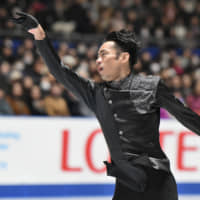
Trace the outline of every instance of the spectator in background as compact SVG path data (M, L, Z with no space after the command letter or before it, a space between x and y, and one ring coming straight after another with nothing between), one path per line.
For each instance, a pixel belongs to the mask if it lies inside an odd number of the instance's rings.
M68 106L65 100L62 96L62 91L61 87L58 83L54 83L51 88L50 93L49 95L44 98L44 104L45 112L50 116L70 116L70 114Z
M81 0L73 0L71 4L66 11L66 13L65 15L67 20L70 21L74 21L75 23L75 29L77 32L84 33L94 33L95 31L95 27L92 23L92 22L89 17L87 11L82 5L82 4Z
M26 38L23 42L24 49L27 50L33 50L34 49L34 45L33 41L29 38Z
M30 115L30 111L27 104L24 99L24 93L22 84L19 82L17 81L12 84L11 92L10 96L7 97L7 99L10 105L11 106L14 113L14 114L19 115Z
M172 80L173 90L174 92L178 92L181 93L182 91L182 80L180 76L176 75L174 77L173 75L171 82Z
M9 82L11 70L11 66L7 61L3 61L0 66L0 87L3 88L4 88L4 90L6 93L7 95L9 88L10 82Z
M5 28L5 26L7 19L7 14L8 16L6 8L2 6L0 8L0 28L3 29Z
M120 30L125 28L126 26L124 18L122 13L119 9L118 11L116 11L113 15L112 19L110 23L110 27L109 31Z
M106 33L108 30L110 26L112 16L113 12L113 9L110 7L101 7L99 13L100 11L100 16L98 21L97 24L97 31L100 33Z
M47 115L45 111L45 107L44 100L42 96L42 94L40 89L41 88L36 85L33 85L31 89L30 90L30 98L31 103L30 108L32 116L33 115Z
M181 65L179 57L176 56L173 60L172 58L172 63L171 67L175 70L176 74L181 75L185 72L184 71Z
M146 51L142 53L141 56L141 62L144 73L145 71L147 75L148 74L150 73L149 69L150 71L150 64L152 60L152 58L149 52L147 51Z
M0 89L0 115L12 115L13 113L12 109L9 104L7 100L6 99L4 90L1 88Z
M33 65L33 67L26 67L24 71L24 74L32 77L33 81L38 84L40 83L41 79L43 76L44 75L48 72L46 67L40 58L37 58Z
M200 35L200 29L199 25L200 23L199 16L196 15L192 17L190 21L190 29L189 27L190 33L190 37L193 38L198 38Z
M24 98L29 108L31 109L31 99L30 95L31 89L32 88L34 84L33 80L31 76L25 76L22 81L24 93Z
M190 75L189 74L185 74L182 76L182 80L183 92L182 90L184 99L186 99L187 96L191 95L192 91L192 79Z
M25 76L23 79L23 85L25 94L29 94L31 89L32 88L34 84L33 80L31 76Z
M1 50L1 54L3 59L4 59L10 63L13 63L15 59L13 55L13 51L12 53L13 50L11 45L13 44L4 44Z
M200 80L196 81L196 82L194 86L194 89L193 94L187 97L187 103L188 105L192 110L200 115Z
M51 88L51 84L52 84L50 79L49 76L46 75L42 77L40 82L39 85L41 89L43 95L44 93L45 96L49 94Z

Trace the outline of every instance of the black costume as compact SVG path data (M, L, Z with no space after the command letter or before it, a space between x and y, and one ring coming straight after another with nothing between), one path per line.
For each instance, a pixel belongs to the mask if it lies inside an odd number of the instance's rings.
M61 83L84 100L88 107L92 109L100 123L111 155L112 163L105 162L108 175L116 177L116 190L113 200L138 200L143 199L166 200L177 200L177 195L176 184L170 170L169 161L161 149L159 142L160 106L166 109L172 114L184 125L188 128L200 135L200 117L184 105L171 94L168 89L157 76L145 76L131 74L124 79L118 82L113 82L94 83L80 77L65 66L61 64L60 60L54 51L47 38L43 40L37 40L36 44L50 71L55 77Z

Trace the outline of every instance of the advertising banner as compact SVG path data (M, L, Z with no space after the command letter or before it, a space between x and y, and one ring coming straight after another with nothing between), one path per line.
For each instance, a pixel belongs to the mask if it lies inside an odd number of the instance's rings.
M41 196L42 197L62 197L66 196L70 197L85 196L111 196L114 189L114 178L106 176L106 170L103 160L109 160L109 153L100 127L96 119L92 118L57 118L46 117L42 118L38 117L0 117L0 198L33 197ZM160 126L160 142L163 150L171 160L171 168L175 176L178 186L179 194L184 195L200 195L200 137L191 132L176 121L172 120L163 120Z

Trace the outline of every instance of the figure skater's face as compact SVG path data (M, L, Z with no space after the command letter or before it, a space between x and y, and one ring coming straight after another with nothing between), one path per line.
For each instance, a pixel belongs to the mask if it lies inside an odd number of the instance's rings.
M130 72L129 63L129 54L126 52L122 52L116 45L114 41L107 41L102 44L98 52L98 56L96 61L97 69L101 77L104 81L117 81L123 79L126 73L126 75Z

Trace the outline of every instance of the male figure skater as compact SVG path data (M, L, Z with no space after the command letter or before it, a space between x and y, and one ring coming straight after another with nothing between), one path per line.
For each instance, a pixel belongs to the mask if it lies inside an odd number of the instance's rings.
M37 20L33 16L20 12L17 18L13 19L15 23L19 24L34 36L36 46L51 72L59 82L83 99L89 108L93 110L102 128L111 156L111 163L106 162L108 175L116 177L116 185L113 200L178 200L176 184L173 176L170 170L169 160L160 148L159 140L160 106L166 109L173 115L185 126L200 136L200 117L184 105L170 93L168 89L157 76L147 76L135 75L132 69L137 60L138 44L133 33L125 30L118 31L109 33L100 47L98 53L98 57L96 61L97 69L104 82L100 83L96 83L83 79L73 72L66 66L63 65L51 45L47 37L45 32Z

